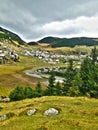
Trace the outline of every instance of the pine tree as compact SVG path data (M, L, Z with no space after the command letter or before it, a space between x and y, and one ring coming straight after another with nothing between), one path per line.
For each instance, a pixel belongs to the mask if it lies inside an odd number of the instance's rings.
M77 73L76 69L74 69L73 64L73 60L71 58L69 61L69 65L65 72L65 77L63 91L63 95L67 95L67 93L69 89L72 85L72 81L74 80L74 77Z
M97 60L96 55L96 48L94 48L93 50L92 48L91 57L86 57L83 61L81 65L80 74L81 74L82 82L81 92L83 95L87 95L91 97L98 97L98 65L96 63Z
M61 86L59 82L57 82L55 86L55 95L60 96L62 95L62 90Z
M95 64L97 60L97 50L95 45L94 50L93 48L91 53L92 63Z
M27 85L24 89L25 98L33 98L34 96L34 92L32 88L31 89L30 85Z
M48 80L49 82L49 83L45 92L45 95L50 95L48 96L54 95L55 91L55 84L54 86L55 80L55 75L53 71L51 71L51 74Z
M73 82L72 80L72 87L69 88L68 95L71 96L80 96L81 94L80 90L82 86L82 78L80 76L80 72L76 72L78 73L74 76Z
M43 95L42 86L41 88L41 84L38 80L38 82L35 88L35 97L41 97Z
M91 58L90 60L87 56L82 63L81 65L80 74L83 82L82 83L82 87L79 89L81 89L81 93L84 95L86 95L86 93L88 93L90 89L92 81L90 80L92 80L91 77L92 72L91 71L91 66L92 62L91 64Z

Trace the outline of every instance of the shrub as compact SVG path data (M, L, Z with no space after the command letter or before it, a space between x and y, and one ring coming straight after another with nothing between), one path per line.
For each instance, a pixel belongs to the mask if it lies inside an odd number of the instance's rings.
M24 91L22 86L18 85L10 94L9 97L11 101L16 101L21 100L25 98Z

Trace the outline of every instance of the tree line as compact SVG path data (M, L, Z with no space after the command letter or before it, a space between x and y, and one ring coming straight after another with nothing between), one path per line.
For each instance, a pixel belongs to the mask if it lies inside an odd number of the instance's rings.
M37 83L35 88L34 90L28 85L24 88L20 85L19 85L11 92L9 96L12 101L23 100L21 99L29 98L45 96L86 96L91 97L98 98L98 72L97 55L96 47L94 47L90 55L85 57L81 64L80 68L75 67L72 59L69 59L69 64L66 70L62 76L64 76L64 82L62 84L58 82L56 84L55 81L55 72L53 71L52 70L49 78L48 81L49 82L47 87L44 91L40 82Z

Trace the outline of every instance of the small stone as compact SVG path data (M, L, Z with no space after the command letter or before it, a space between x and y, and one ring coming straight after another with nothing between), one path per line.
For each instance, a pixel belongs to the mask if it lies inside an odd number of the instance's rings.
M10 102L10 98L2 98L0 101L3 102Z
M33 115L36 111L36 109L32 109L27 111L27 115L29 116Z
M3 121L7 119L7 115L5 114L1 116L0 117L0 121Z

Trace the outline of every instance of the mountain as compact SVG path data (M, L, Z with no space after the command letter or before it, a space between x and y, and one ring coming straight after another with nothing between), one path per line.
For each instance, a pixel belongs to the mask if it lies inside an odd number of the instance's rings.
M46 37L42 39L38 41L38 42L42 44L43 43L51 44L49 45L54 48L57 47L65 47L65 46L69 47L73 47L77 45L84 45L89 46L98 45L98 38L93 38L83 37L69 38L64 38L50 37Z
M38 43L36 42L28 42L30 43L26 43L31 46L38 45Z
M21 45L22 45L26 42L24 41L16 34L10 31L8 31L8 30L1 27L0 28L0 41L7 40L13 43L15 41L16 41Z
M43 42L45 44L47 44L52 47L54 48L59 47L73 47L77 45L84 45L89 46L98 45L98 38L93 38L83 37L67 38L50 37L46 37L42 39L37 42L30 42L26 44L33 46L31 45L38 45L38 43L42 44L43 46ZM19 45L24 45L26 42L21 39L18 35L8 30L1 27L0 28L0 41L2 42L7 41L8 43L12 43L16 44L17 41Z

